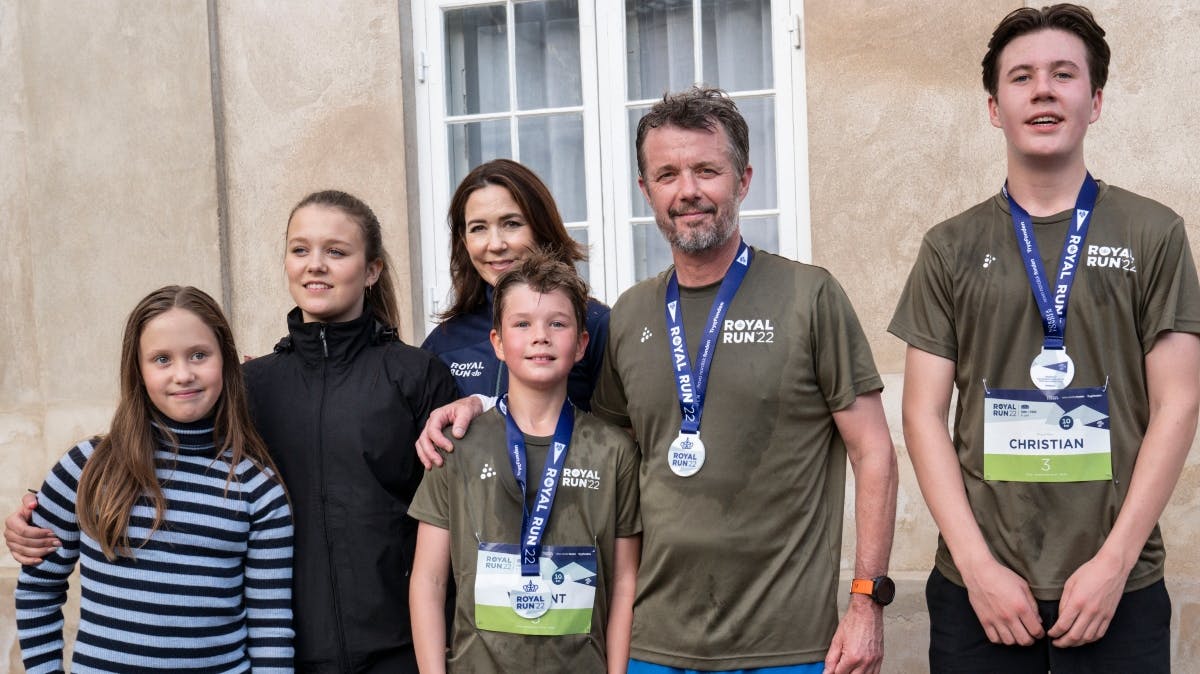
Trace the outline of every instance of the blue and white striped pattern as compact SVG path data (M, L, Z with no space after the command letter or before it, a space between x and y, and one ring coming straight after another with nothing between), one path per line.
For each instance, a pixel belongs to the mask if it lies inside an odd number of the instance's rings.
M178 454L163 446L156 453L157 473L169 505L163 522L153 534L149 534L155 511L148 501L139 502L132 511L129 531L134 557L107 561L96 541L79 531L75 511L78 477L95 446L88 440L77 445L54 467L40 491L33 524L54 530L63 546L40 565L21 569L16 595L19 638L25 666L31 674L63 671L62 605L66 595L68 578L78 558L82 588L81 619L73 657L72 672L126 672L158 669L194 672L291 672L293 662L291 594L293 527L284 488L248 460L238 465L235 479L227 485L228 462L216 460L210 421L173 428L181 443Z

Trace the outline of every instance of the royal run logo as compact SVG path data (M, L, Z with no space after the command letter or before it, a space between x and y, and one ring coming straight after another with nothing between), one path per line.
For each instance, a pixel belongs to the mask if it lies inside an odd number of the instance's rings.
M751 318L749 319L726 319L723 326L721 344L774 344L775 330L772 320L768 318Z
M456 378L465 378L482 376L485 368L483 361L474 361L472 362L454 362L450 364L451 373Z
M1137 273L1136 260L1130 248L1126 247L1088 244L1084 262L1087 267L1100 268L1108 268L1133 273Z
M562 476L560 482L562 486L596 490L600 489L601 485L600 475L598 470L587 468L565 468L562 472Z

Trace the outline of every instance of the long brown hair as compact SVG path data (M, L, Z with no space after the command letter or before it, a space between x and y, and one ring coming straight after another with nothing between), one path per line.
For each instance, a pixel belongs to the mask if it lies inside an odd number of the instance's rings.
M520 163L507 159L495 159L478 166L469 173L458 186L451 200L447 219L451 236L451 255L450 268L454 297L451 306L438 317L443 320L470 313L486 301L486 284L472 263L465 242L466 218L466 204L471 194L492 184L505 188L519 207L532 232L535 245L553 251L560 261L571 264L588 259L585 249L568 234L555 202L548 188L534 172Z
M132 555L128 529L132 507L144 496L155 506L155 516L151 534L160 526L165 515L166 499L156 474L155 453L161 433L166 433L177 452L178 440L167 430L171 421L152 404L142 378L139 348L142 332L150 321L174 308L190 311L213 330L222 359L223 389L213 409L216 443L214 458L230 453L227 486L235 479L237 464L246 459L273 472L275 480L280 481L278 472L263 442L250 421L240 359L229 324L215 301L200 289L172 285L158 289L146 296L132 311L126 323L121 352L119 400L108 435L102 438L84 467L78 484L76 508L80 529L97 541L107 558L114 561L118 555Z
M324 190L309 194L294 206L288 217L289 228L293 216L301 208L312 205L322 206L339 210L357 224L363 237L367 265L377 260L382 263L382 269L375 285L364 288L364 310L372 313L377 320L389 327L399 329L400 318L390 257L384 247L380 221L370 207L362 200L348 193L336 190Z

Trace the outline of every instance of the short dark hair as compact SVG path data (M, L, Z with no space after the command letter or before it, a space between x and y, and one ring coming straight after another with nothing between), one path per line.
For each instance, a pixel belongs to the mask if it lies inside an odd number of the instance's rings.
M1026 34L1048 29L1062 30L1079 37L1086 46L1089 76L1093 94L1106 85L1111 52L1104 38L1106 33L1098 24L1090 10L1080 5L1062 3L1040 9L1025 7L1012 11L996 26L988 43L988 50L982 61L982 80L985 88L991 96L995 97L998 89L999 79L998 67L1000 54L1011 41Z
M577 330L581 333L585 331L588 293L586 284L580 276L574 266L563 261L561 255L545 247L533 250L512 269L501 275L496 282L493 301L493 328L501 333L501 320L507 295L514 286L525 285L537 293L545 294L561 290L570 300L577 324Z
M718 125L725 131L729 144L730 159L736 174L740 179L749 163L749 135L748 126L733 100L721 89L696 85L685 91L664 94L663 99L655 104L641 119L638 124L635 143L639 175L645 176L645 159L643 148L646 136L650 130L664 126L673 126L685 129L714 131Z

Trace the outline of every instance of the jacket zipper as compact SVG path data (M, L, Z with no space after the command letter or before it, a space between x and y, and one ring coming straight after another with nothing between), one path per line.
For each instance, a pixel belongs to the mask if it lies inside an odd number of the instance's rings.
M503 380L506 371L504 362L500 360L494 388L493 397L498 400L500 396L501 383Z
M339 601L340 597L334 565L328 521L328 504L325 463L326 456L324 444L324 417L329 355L326 337L326 328L322 324L319 333L324 358L322 362L322 383L319 409L317 434L319 446L318 450L320 458L321 478L322 528L326 546L331 590L333 598L332 606L337 630L338 657L342 672L352 672L345 642L344 629Z

